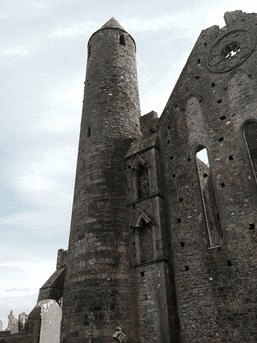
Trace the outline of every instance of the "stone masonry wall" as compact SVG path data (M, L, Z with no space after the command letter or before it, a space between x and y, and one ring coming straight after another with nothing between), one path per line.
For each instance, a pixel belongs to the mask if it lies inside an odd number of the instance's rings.
M132 141L140 136L139 125L140 108L138 95L135 53L135 43L129 34L123 30L117 22L112 19L91 37L88 46L88 58L84 100L74 196L71 228L68 253L68 263L64 291L62 332L61 343L71 342L75 343L90 342L113 342L113 336L117 327L121 327L126 336L127 342L135 342L137 338L136 319L134 315L136 311L129 253L129 231L126 195L127 190L124 163L124 157L127 150Z
M137 305L138 343L152 343L177 341L176 333L174 331L174 308L172 298L171 281L172 277L169 266L169 260L167 230L163 202L163 191L162 178L159 161L159 150L155 132L156 120L154 112L141 117L141 129L143 134L141 140L135 145L131 147L126 157L126 163L128 186L128 205L131 231L130 235L131 253L132 261L134 268Z
M160 146L161 165L165 174L164 200L168 217L172 248L174 273L181 332L181 339L183 343L195 342L199 343L244 342L257 342L257 329L256 324L257 304L255 300L257 296L256 284L257 274L256 266L257 262L256 229L257 218L256 209L256 182L254 166L255 161L251 161L244 136L244 128L247 123L256 122L257 118L257 77L256 73L257 53L255 46L257 21L257 14L248 14L239 11L225 14L226 26L222 29L214 26L202 32L179 79L160 119L158 135ZM207 149L209 158L217 209L222 232L222 239L220 245L212 248L209 241L196 161L196 153L204 147Z

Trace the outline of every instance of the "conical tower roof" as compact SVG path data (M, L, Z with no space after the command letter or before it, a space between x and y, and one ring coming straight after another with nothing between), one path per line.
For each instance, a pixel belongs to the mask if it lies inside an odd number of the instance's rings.
M136 46L135 42L133 38L120 24L113 16L112 18L107 21L102 27L95 32L93 33L88 42L88 45L93 36L102 30L109 29L116 29L121 30L129 35L133 41L135 45Z
M113 16L112 18L105 23L100 29L110 28L114 28L118 29L125 30L120 24Z

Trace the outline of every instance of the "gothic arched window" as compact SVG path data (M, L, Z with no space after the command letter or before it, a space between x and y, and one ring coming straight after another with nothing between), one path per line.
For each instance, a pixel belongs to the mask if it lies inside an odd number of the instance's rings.
M257 122L253 121L249 121L244 124L243 130L243 134L247 148L248 153L255 180L257 180Z
M135 224L134 239L134 253L135 263L138 264L148 262L152 260L154 255L154 250L153 225L151 220L144 211L141 211L141 212L138 217Z
M140 262L142 263L153 260L153 239L152 234L153 236L152 230L152 226L151 222L147 223L143 220L142 219L141 225L138 229L139 233L139 240L140 258Z
M149 178L148 169L144 166L141 164L138 165L137 174L137 195L138 199L140 199L149 196L150 191L149 186Z
M220 245L222 236L222 232L220 224L220 219L217 207L215 192L213 182L211 169L209 163L207 150L208 149L201 147L196 154L196 160L199 179L203 206L206 224L210 247L212 247Z

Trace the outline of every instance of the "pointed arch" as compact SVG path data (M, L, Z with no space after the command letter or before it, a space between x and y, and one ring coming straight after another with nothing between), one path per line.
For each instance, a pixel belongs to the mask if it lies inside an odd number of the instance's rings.
M148 215L142 210L141 209L141 213L138 216L136 220L135 226L133 226L137 228L142 227L143 222L144 223L148 224L148 223L152 222Z
M251 98L255 96L254 92L254 88L247 72L241 69L235 69L232 73L231 71L230 77L228 81L228 89L229 105L230 109L235 111L238 112L240 108L247 108L250 104Z
M137 170L140 166L141 165L147 168L148 170L150 167L150 165L139 155L137 155L134 160L132 164L132 169Z
M202 100L197 97L192 95L187 99L185 109L185 116L188 129L188 137L191 144L195 144L194 143L197 136L197 139L203 141L204 138L207 131L206 120L204 117L204 113L203 113L201 105L200 100Z

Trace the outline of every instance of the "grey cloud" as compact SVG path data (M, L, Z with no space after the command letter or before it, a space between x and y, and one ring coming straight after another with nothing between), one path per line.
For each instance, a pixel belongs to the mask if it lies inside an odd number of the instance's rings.
M9 289L5 289L4 292L11 293L23 292L26 293L31 293L32 289L28 288L19 288L21 289L17 288L13 288Z

